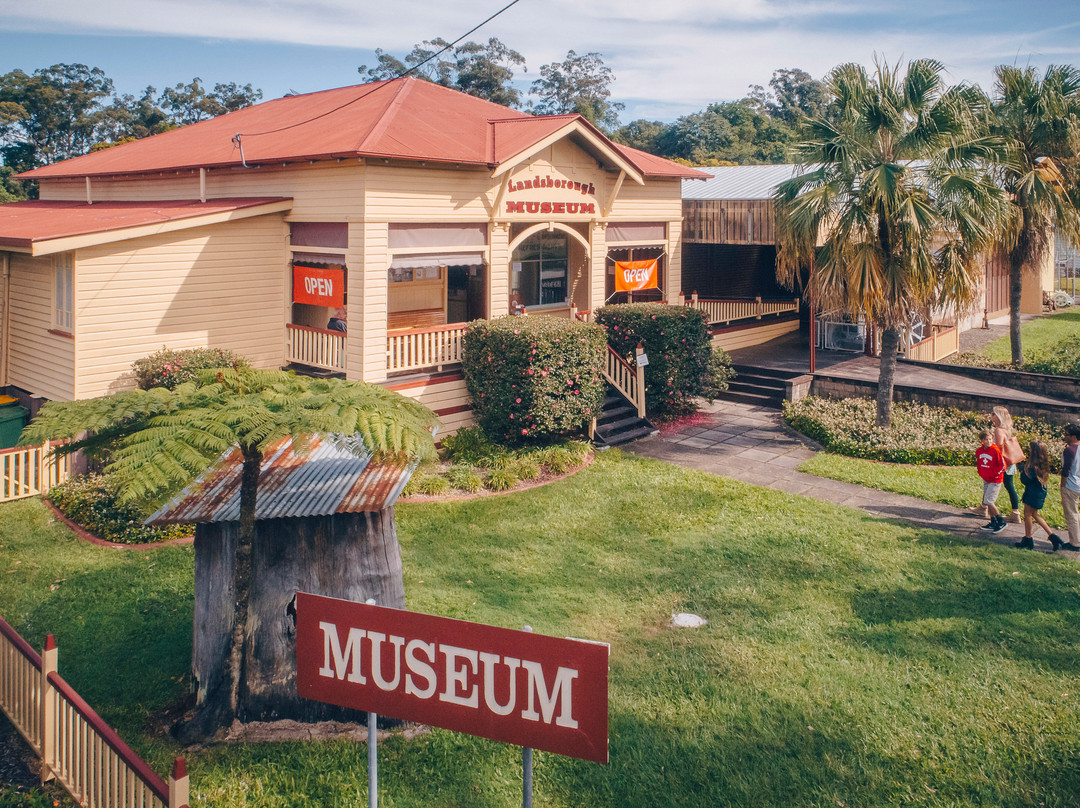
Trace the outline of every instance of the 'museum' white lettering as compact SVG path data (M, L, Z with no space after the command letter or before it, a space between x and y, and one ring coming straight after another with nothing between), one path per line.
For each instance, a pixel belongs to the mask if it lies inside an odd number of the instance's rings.
M520 709L521 718L567 728L578 728L578 722L573 716L573 683L579 677L576 669L558 666L550 686L541 663L445 644L350 628L343 649L337 624L322 621L318 623L324 637L323 665L318 672L320 676L366 685L368 674L379 689L390 692L403 686L405 694L424 700L437 696L439 701L475 709L486 709L500 717ZM519 675L524 679L525 704L523 710L519 705Z

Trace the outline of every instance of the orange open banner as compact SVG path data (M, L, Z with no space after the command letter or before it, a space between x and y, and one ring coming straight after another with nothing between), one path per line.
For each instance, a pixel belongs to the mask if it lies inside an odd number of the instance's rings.
M330 307L344 307L344 271L338 269L293 265L293 302Z
M620 261L615 261L615 291L620 292L632 292L658 288L657 258L652 260Z

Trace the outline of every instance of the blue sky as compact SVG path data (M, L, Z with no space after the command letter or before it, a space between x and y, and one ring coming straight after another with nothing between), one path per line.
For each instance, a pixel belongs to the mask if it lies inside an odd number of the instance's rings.
M818 78L839 62L871 63L876 55L894 61L931 56L944 62L951 80L978 83L989 90L995 64L1080 63L1080 7L1074 2L1028 2L933 0L854 2L847 0L728 0L724 2L689 0L523 0L469 39L496 36L526 57L528 71L518 75L522 90L539 75L539 65L562 59L568 50L601 52L616 76L612 97L626 104L622 121L643 118L670 120L716 101L742 97L751 83L766 84L775 68L800 67ZM322 0L285 3L269 0L0 0L0 23L4 32L0 71L30 70L59 62L79 62L103 68L122 92L138 93L148 84L160 89L199 76L206 82L235 81L260 87L268 98L358 83L357 65L373 63L376 46L402 56L415 43L435 37L454 39L505 4L506 0L400 0L396 3Z

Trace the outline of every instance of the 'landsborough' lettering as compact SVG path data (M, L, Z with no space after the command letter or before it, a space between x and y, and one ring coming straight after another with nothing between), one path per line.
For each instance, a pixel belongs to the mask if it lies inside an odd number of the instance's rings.
M546 188L554 188L575 191L585 195L595 195L595 186L591 183L574 182L569 180L545 176L519 181L508 180L507 191L511 193L526 190Z
M519 709L519 678L524 679L524 705L520 707L521 719L575 729L579 724L573 715L573 685L580 673L575 669L559 666L550 685L541 663L442 643L435 643L349 627L343 649L340 631L336 624L320 620L318 625L323 634L323 663L318 672L319 676L365 685L369 676L376 687L389 693L401 687L403 672L405 693L424 700L437 697L438 701L478 710L482 699L485 709L505 717Z

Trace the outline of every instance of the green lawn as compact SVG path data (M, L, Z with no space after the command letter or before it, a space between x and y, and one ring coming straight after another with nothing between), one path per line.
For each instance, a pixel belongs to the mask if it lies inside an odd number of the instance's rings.
M1076 335L1080 329L1080 308L1070 308L1055 313L1039 317L1021 325L1021 341L1025 356L1056 344L1064 337ZM1006 335L988 344L981 352L990 359L1007 362L1011 361L1010 338Z
M410 608L435 614L611 642L611 764L603 766L537 753L537 806L1072 806L1079 791L1080 571L1075 562L875 520L862 513L610 451L585 471L555 485L504 496L441 504L401 504L397 510ZM0 613L37 646L49 630L57 635L61 671L163 773L176 747L146 728L154 715L186 692L191 631L192 550L168 547L140 553L86 546L52 523L38 502L0 506ZM189 753L194 806L356 806L366 801L365 747L335 742L219 746ZM520 750L495 743L436 729L411 741L398 736L380 746L381 806L519 806ZM665 622L676 611L694 611L710 620L702 630L670 630Z
M980 503L982 496L982 481L973 467L927 466L888 463L821 452L800 466L799 470L821 477L862 485L873 489L897 493L961 508L971 507ZM1048 482L1048 493L1042 514L1051 527L1063 528L1065 524L1059 493L1060 477L1051 473ZM1003 488L996 503L1006 513L1010 505L1007 492ZM1022 496L1023 487L1017 474L1017 493ZM1035 535L1042 537L1041 528L1035 527Z

